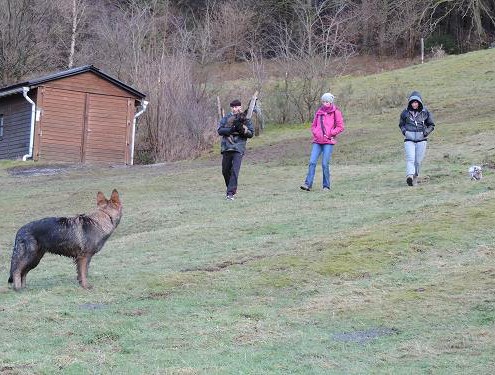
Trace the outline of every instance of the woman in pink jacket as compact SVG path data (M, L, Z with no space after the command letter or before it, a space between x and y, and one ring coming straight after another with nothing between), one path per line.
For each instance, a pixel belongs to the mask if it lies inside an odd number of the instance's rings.
M299 187L303 190L310 191L312 187L315 174L316 164L321 153L322 155L323 185L323 190L330 190L330 169L329 165L334 145L337 143L336 136L344 130L344 123L341 111L333 104L334 100L334 96L330 93L326 93L321 96L322 105L316 112L311 128L313 137L312 149L309 162L308 172L304 184Z

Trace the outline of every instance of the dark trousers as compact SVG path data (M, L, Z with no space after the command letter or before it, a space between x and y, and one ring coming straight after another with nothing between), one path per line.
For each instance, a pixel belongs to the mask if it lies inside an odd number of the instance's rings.
M222 166L222 172L225 182L227 190L227 194L235 194L237 190L238 178L242 160L243 154L236 152L228 151L223 153Z

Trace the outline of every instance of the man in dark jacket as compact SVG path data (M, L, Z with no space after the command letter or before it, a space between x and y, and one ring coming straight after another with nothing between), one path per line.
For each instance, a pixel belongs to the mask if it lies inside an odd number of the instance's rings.
M233 200L237 190L238 178L242 160L246 147L247 139L253 137L254 133L254 129L251 120L246 117L246 113L242 111L242 106L240 100L235 100L230 103L231 112L222 118L218 127L218 134L222 136L221 145L221 152L223 156L222 161L222 172L227 189L226 194L226 199Z
M413 91L408 100L408 107L401 112L399 126L405 138L404 142L406 161L406 181L409 186L416 185L417 179L422 161L425 155L428 135L433 131L435 126L432 115L423 104L421 96L419 92Z

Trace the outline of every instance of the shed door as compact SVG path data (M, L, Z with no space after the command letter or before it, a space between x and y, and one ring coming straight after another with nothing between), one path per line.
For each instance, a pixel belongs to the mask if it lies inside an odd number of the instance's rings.
M93 94L88 94L86 134L83 145L83 162L110 163L128 163L129 149L128 129L130 128L129 115L129 104L131 101L127 98L118 97Z
M85 106L85 93L73 91L50 88L45 88L43 94L43 119L39 135L39 147L40 157L44 160L49 160L67 162L81 162L82 148Z

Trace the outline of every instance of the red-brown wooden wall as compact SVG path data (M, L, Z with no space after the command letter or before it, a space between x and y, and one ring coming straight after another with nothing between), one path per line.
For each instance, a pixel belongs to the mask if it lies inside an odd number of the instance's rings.
M71 162L130 164L130 148L132 132L132 124L137 97L91 72L86 72L77 75L48 82L37 88L37 109L41 111L41 115L35 129L34 160Z

